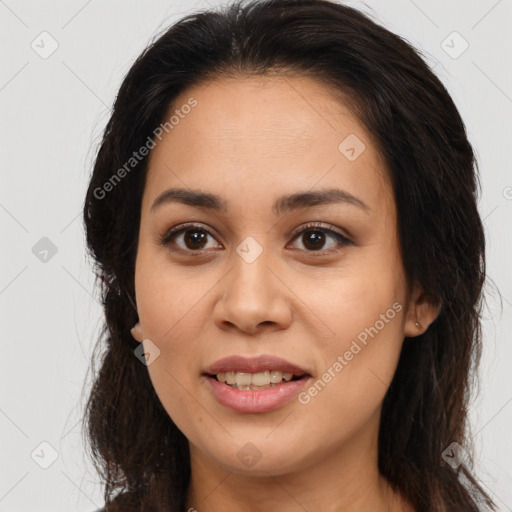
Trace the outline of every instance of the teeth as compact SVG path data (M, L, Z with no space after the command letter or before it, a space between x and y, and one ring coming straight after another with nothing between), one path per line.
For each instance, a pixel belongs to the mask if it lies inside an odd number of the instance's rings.
M283 380L287 381L291 381L293 377L293 373L284 373L280 371L266 371L255 373L241 372L222 372L217 374L217 380L232 386L236 385L238 389L251 389L250 385L264 388L273 387L271 384L275 385L280 384Z

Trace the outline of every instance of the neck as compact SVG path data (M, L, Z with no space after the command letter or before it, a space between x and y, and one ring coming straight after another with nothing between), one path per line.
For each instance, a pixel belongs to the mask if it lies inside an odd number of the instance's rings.
M368 432L361 432L342 446L330 446L328 453L315 453L315 460L302 460L298 462L294 471L281 474L277 471L266 471L258 476L239 473L221 465L218 461L208 456L190 443L191 469L191 478L187 500L187 512L217 512L229 510L236 510L242 512L260 512L277 509L281 512L294 512L306 510L321 510L325 512L414 512L413 508L399 494L394 492L387 481L378 471L377 450L377 431L370 436Z

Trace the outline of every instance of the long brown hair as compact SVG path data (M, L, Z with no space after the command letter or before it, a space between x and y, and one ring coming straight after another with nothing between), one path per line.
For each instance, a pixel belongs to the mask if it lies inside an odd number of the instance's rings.
M405 339L398 367L383 404L379 438L379 470L420 512L495 510L493 503L472 474L472 456L454 469L442 459L443 451L455 441L471 455L471 442L467 435L467 412L472 382L480 357L482 339L480 323L485 272L485 234L477 208L478 168L463 122L447 90L429 68L418 51L400 37L388 31L357 10L326 0L239 0L223 8L189 15L170 27L140 55L123 80L99 148L84 205L86 241L99 281L106 320L91 365L95 378L87 402L84 427L93 460L105 483L105 501L113 506L113 498L123 490L121 510L185 510L190 473L188 441L163 408L151 384L146 367L133 355L138 345L129 332L138 319L134 301L134 275L142 194L147 170L147 156L130 167L126 166L134 151L156 138L155 129L163 122L175 97L189 86L221 76L260 75L290 71L315 78L350 101L351 108L373 136L386 163L393 187L398 213L400 245L408 284L419 283L432 303L442 306L437 318L420 338ZM101 351L98 372L95 367L96 351Z

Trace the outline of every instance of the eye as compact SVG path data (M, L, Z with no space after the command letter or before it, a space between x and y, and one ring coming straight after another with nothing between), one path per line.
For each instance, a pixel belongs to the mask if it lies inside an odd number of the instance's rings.
M164 246L175 244L175 238L179 241L181 240L181 246L178 247L178 250L189 252L199 252L207 248L207 240L208 236L212 236L208 230L195 223L187 223L175 227L168 231L160 238L159 243Z
M307 252L319 252L323 254L332 252L333 247L334 251L342 249L336 249L336 245L340 244L344 246L353 244L352 240L343 235L336 230L323 227L321 223L309 223L299 231L294 232L293 237L301 241ZM330 237L335 243L328 248L324 248L325 243ZM332 228L335 227L328 225Z

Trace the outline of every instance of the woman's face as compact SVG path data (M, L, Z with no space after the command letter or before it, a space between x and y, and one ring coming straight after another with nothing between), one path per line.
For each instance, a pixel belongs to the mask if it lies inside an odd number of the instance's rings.
M414 321L429 324L422 307L415 308L416 292L408 299L397 234L397 213L390 183L371 136L344 105L316 82L302 77L248 78L217 80L185 90L175 102L176 117L151 152L142 206L135 280L137 305L144 350L152 354L147 368L158 397L173 421L190 441L191 454L215 466L246 474L281 474L299 470L342 453L375 453L381 403L395 371L404 337L421 334ZM265 355L276 356L303 369L310 377L278 389L248 391L228 388L205 375L205 369L222 358L235 355L250 358ZM187 205L175 195L153 207L156 199L168 189L216 195L219 200ZM172 227L187 229L167 238L167 246L158 242ZM275 399L287 387L291 390L284 402ZM297 194L307 194L291 200L282 199ZM320 192L336 191L315 199Z

